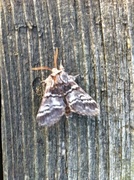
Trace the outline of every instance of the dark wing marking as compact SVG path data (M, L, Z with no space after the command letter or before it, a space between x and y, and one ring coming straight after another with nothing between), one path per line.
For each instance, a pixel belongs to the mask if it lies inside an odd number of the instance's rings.
M51 94L51 92L47 92L44 96L41 103L40 107L38 111L37 118L37 120L40 126L50 126L54 124L59 121L61 117L65 114L65 108L66 106L63 100L63 97L57 94Z
M73 82L71 82L71 89L66 93L65 98L66 96L66 101L68 105L69 106L71 111L82 115L93 116L95 116L99 114L99 109L97 104L93 98L86 93L82 88L77 85L77 83Z

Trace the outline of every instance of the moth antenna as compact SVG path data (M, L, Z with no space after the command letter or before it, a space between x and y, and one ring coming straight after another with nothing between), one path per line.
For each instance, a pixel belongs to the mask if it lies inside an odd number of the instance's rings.
M57 68L57 64L58 54L58 48L56 48L54 55L54 67Z
M62 60L61 59L59 69L62 70L64 70L64 68L62 64Z
M42 67L44 66L40 67L36 67L31 69L34 70L47 70L51 71L53 70L46 66Z

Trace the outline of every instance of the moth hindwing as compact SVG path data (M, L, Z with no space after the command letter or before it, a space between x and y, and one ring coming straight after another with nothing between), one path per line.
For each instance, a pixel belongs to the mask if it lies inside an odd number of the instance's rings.
M74 112L83 115L91 116L95 116L99 114L99 108L97 104L93 98L86 93L75 81L75 76L68 75L64 70L64 69L61 63L59 69L57 67L57 63L58 51L56 48L56 52L54 56L54 62L55 68L51 69L47 67L41 67L33 68L33 70L35 70L46 69L51 70L52 73L48 76L48 78L43 81L46 85L46 86L43 98L39 109L37 115L37 120L40 126L50 126L54 124L59 121L61 117L65 114L67 116L72 112Z

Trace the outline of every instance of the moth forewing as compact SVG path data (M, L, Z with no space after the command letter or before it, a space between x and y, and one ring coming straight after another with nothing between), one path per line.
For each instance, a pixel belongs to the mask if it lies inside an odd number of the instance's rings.
M65 114L65 107L66 107L64 102L62 98L63 97L54 96L54 94L51 98L51 96L45 97L43 99L40 107L36 118L40 126L50 126L54 124L59 121L61 117Z
M66 97L66 101L68 104L72 112L73 112L83 115L91 116L95 116L99 114L99 108L97 104L93 98L86 93L81 87L77 85L77 83L72 80L71 84L71 88L69 93L67 93Z
M46 85L46 86L43 98L39 109L37 115L37 120L39 124L39 125L44 126L50 126L54 124L58 121L60 120L61 116L63 116L65 113L65 108L66 106L63 100L63 99L60 94L59 95L56 91L54 92L55 88L56 90L55 83L53 77L54 76L49 75L47 79L44 81Z

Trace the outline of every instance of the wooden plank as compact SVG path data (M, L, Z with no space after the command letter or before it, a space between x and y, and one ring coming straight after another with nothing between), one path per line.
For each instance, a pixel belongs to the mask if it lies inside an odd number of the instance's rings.
M53 179L71 180L80 179L84 180L91 179L133 179L134 175L134 110L134 52L134 4L133 0L120 2L115 0L111 2L86 0L82 1L78 0L74 1L61 0L53 1L36 1L2 0L1 11L1 39L2 44L1 63L2 66L1 71L2 118L1 122L2 142L3 166L3 175L4 179ZM99 103L101 112L99 117L93 118L80 116L72 113L72 117L67 118L63 116L59 122L51 127L39 127L35 118L40 104L41 98L34 90L38 90L37 84L39 79L43 80L49 75L49 71L32 71L32 67L43 66L53 67L53 56L56 46L59 50L58 65L61 59L65 68L66 72L73 75L80 74L77 80L80 86L94 98Z

